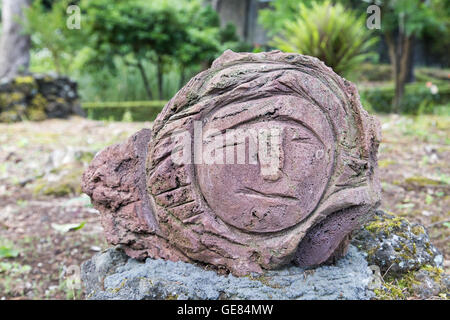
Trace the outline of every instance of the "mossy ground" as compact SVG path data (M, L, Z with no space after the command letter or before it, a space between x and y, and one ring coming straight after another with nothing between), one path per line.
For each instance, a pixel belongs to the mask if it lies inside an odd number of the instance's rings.
M56 175L57 179L56 181L50 181L45 177L40 178L35 182L33 191L34 195L40 195L61 197L66 196L72 196L81 194L81 176L85 169L82 163L78 162L75 162L68 165L63 166L60 168L55 169L54 175Z

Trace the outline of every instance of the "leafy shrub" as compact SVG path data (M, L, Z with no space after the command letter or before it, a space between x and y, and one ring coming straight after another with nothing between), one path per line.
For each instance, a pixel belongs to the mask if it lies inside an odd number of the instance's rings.
M448 101L450 101L450 85L438 85L439 90L437 94L432 94L429 88L423 83L414 83L406 86L404 98L402 101L401 108L402 113L409 114L437 113L439 108L439 113L448 113L450 108ZM388 86L371 88L363 88L359 90L363 106L370 111L373 111L383 113L388 113L392 112L392 101L394 94L394 88L392 84Z
M290 52L295 52L316 57L323 61L337 73L343 76L347 76L353 70L363 62L375 54L368 51L376 42L378 38L372 37L365 25L365 15L357 16L352 10L344 8L342 4L338 3L334 5L329 1L321 3L312 3L310 8L303 4L299 4L299 11L297 20L293 21L287 20L284 25L284 30L280 31L280 36L275 37L271 44L283 51Z
M420 68L415 68L415 77L417 81L424 81L441 82L450 80L450 70L448 69L435 68L427 67L418 67Z
M387 64L362 63L355 72L358 74L358 81L390 81L392 78L392 69L391 65Z

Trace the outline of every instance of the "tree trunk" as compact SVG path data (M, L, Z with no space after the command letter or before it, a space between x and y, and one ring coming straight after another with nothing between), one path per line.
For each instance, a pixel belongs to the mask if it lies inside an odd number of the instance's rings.
M137 64L137 66L141 74L141 76L143 80L145 89L149 100L152 100L153 98L150 88L149 82L147 76L145 72L144 66L142 64L140 60Z
M407 69L406 83L411 83L415 81L414 68L414 64L415 44L415 36L411 36L410 45L410 51L408 64Z
M158 84L159 96L159 100L163 100L163 72L162 68L163 68L162 58L160 57L158 57L157 62L157 72Z
M411 52L413 40L413 37L400 32L396 37L393 33L386 33L386 42L388 46L389 55L392 67L393 77L395 84L395 93L392 104L394 113L400 113L401 109L401 105L405 89L405 85L408 79L408 73L411 63Z
M408 79L408 70L410 65L411 55L411 47L412 41L411 37L404 34L402 34L399 40L400 52L398 59L399 59L399 73L396 82L396 94L394 100L394 106L397 112L400 112L401 103L404 95L405 87L406 83Z
M23 28L19 19L23 19L24 15L23 8L30 6L30 0L3 0L2 4L2 30L0 42L0 79L5 78L11 79L18 74L28 71L30 56L29 52L30 48L30 36L23 33Z

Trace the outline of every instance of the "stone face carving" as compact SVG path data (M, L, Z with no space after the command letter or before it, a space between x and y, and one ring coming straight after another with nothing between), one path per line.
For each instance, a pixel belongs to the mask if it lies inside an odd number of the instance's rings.
M275 268L293 262L302 267L309 267L332 261L345 254L350 232L361 225L379 204L380 187L377 175L376 155L380 138L379 123L362 108L355 86L337 75L316 58L276 51L256 54L226 51L210 68L194 77L165 107L156 119L152 131L144 129L122 144L109 147L97 155L83 176L83 188L100 212L107 239L111 244L122 244L127 254L135 258L147 257L208 264L241 275Z

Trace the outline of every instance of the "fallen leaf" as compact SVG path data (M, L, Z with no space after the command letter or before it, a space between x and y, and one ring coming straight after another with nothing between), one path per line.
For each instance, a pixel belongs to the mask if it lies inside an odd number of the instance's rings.
M70 231L75 231L80 229L83 228L86 222L84 221L80 223L58 224L52 222L51 227L57 231L62 233L66 233Z
M19 255L19 251L13 248L5 246L0 246L0 258L14 258L18 256Z

